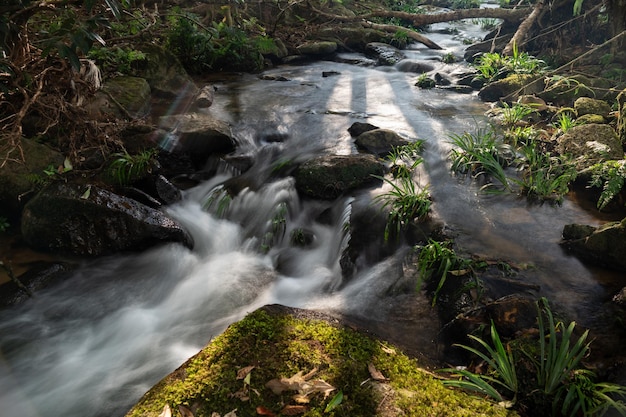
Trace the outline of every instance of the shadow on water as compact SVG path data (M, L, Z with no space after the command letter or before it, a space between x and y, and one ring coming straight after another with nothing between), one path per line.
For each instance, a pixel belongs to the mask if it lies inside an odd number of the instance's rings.
M399 252L361 270L348 284L342 283L339 255L347 240L345 222L353 204L368 204L369 194L347 196L331 202L301 201L291 178L273 179L243 190L230 203L225 217L204 208L212 191L233 176L232 170L221 172L213 179L186 192L184 201L168 209L192 234L197 246L192 251L177 245L167 245L134 255L112 257L87 263L61 285L49 289L19 307L0 312L0 404L5 415L67 417L120 416L152 385L180 364L231 323L262 305L275 303L367 319L370 327L420 351L436 352L439 323L428 303L417 293L389 294L402 274L404 252ZM469 253L530 266L519 278L541 286L540 292L562 307L584 326L597 324L596 306L610 297L614 284L625 285L624 278L587 267L563 252L558 244L563 226L568 223L600 224L601 220L569 198L559 207L531 205L513 195L491 196L479 193L477 185L451 176L447 159L449 134L471 131L484 122L485 105L474 95L460 95L436 89L423 92L412 85L417 75L400 72L393 68L367 68L331 62L319 62L299 67L280 67L266 72L267 76L284 77L285 81L262 80L252 74L216 82L216 99L209 112L231 123L240 144L238 153L257 156L253 173L265 179L276 159L304 160L319 153L350 154L358 152L347 130L356 120L396 131L410 139L426 139L425 170L419 180L429 184L436 214L455 237L458 246ZM307 248L294 247L289 240L293 231L308 230L315 237ZM416 59L424 56L438 66L436 53L418 48L408 52ZM442 37L434 40L442 45L459 48L461 42ZM322 71L333 71L338 74L323 78Z

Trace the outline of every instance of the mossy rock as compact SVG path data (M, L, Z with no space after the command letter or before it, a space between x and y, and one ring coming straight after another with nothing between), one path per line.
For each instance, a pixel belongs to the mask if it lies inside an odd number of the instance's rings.
M598 114L585 114L576 118L576 123L579 124L605 124L608 122L607 121L602 115Z
M150 86L146 80L140 77L120 76L106 81L101 90L108 95L114 102L114 105L110 105L110 109L113 113L122 118L129 116L132 118L140 118L145 116L150 112L151 94L151 90ZM104 113L108 110L103 109Z
M542 90L544 85L543 81L534 81L539 78L533 75L525 74L512 74L500 80L495 81L484 86L479 92L479 96L483 101L490 102L494 102L504 98L508 101L516 101L519 95L528 95L537 93Z
M201 351L147 392L135 406L127 413L126 417L156 417L168 406L176 417L180 406L186 407L196 417L211 416L214 412L223 415L236 409L237 417L258 416L257 410L269 411L277 415L291 415L286 410L298 411L300 416L349 416L354 417L388 416L448 416L516 416L517 414L486 400L444 387L440 379L420 368L417 361L406 356L396 347L349 328L336 319L317 313L274 305L257 310L230 327ZM292 381L302 380L296 376L313 372L307 381L310 385L328 384L328 394L318 392L303 396L310 402L298 404L294 398L297 392L286 389L279 395L267 385L271 381L276 385L276 379L293 377ZM333 408L328 405L342 392L342 400ZM302 387L302 383L294 383L293 388Z
M18 218L24 205L30 197L34 196L36 189L33 183L46 181L49 176L43 172L50 167L56 168L63 165L64 159L63 155L45 145L29 139L21 139L19 145L26 158L23 162L19 161L19 147L11 155L12 159L7 160L5 165L0 168L0 215L13 219Z
M622 149L622 145L614 129L610 126L606 124L584 124L573 127L557 139L557 151L562 155L567 155L574 159L576 167L579 172L584 170L599 162L612 159L617 160L623 159L625 153Z
M295 171L296 186L299 192L310 197L324 199L333 199L339 197L342 193L364 187L376 179L372 176L382 176L384 172L384 165L373 156L360 154L358 155L330 155L314 158L306 162Z
M574 108L576 112L579 117L585 115L599 115L605 117L607 117L611 111L610 105L605 101L591 98L587 97L581 97L576 99L574 103Z

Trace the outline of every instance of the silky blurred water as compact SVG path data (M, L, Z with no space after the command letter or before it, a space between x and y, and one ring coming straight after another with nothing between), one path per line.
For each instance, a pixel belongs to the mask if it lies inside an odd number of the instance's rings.
M429 185L435 213L454 234L458 245L471 253L533 266L531 283L541 285L541 292L585 323L594 322L595 306L611 294L599 281L597 273L563 252L558 244L563 226L568 223L600 224L600 220L568 198L561 207L529 205L515 196L490 196L479 193L478 186L449 174L449 134L470 131L485 123L483 115L488 106L474 95L463 95L438 89L422 90L414 87L417 75L401 72L394 68L371 68L331 62L319 62L304 66L284 66L267 71L265 75L285 77L285 82L263 80L253 75L243 75L234 80L216 82L215 104L207 111L232 123L240 145L237 153L251 155L256 163L246 175L257 186L243 190L220 216L217 209L222 184L238 173L224 168L213 179L185 192L183 201L166 209L192 233L195 244L193 251L172 243L134 255L114 256L83 264L69 279L17 307L0 312L0 409L3 416L79 417L122 416L145 391L195 353L229 324L262 305L273 303L388 321L399 301L385 294L398 278L403 251L360 270L348 285L343 285L338 257L348 241L345 225L354 204L368 204L369 193L355 194L330 202L300 200L292 178L273 178L271 166L278 160L301 161L319 153L352 154L357 152L347 130L357 120L399 132L410 140L425 139L426 147L420 181ZM470 21L456 24L460 35L429 35L445 49L433 52L418 44L406 52L410 57L450 71L439 59L448 52L462 56L462 35L479 36L484 32ZM309 230L314 239L311 245L303 249L288 243L292 231ZM265 140L272 135L284 138L280 144ZM323 71L336 71L336 76L322 77ZM212 195L218 202L206 208ZM451 69L462 70L460 62Z

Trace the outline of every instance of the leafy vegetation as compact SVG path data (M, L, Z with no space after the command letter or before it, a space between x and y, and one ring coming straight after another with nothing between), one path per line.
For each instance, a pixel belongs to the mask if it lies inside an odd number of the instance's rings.
M393 164L391 170L395 178L391 179L379 176L373 176L389 185L391 189L375 197L374 201L380 203L383 210L389 210L388 219L385 231L385 240L389 240L392 235L397 237L413 222L422 220L429 214L431 206L430 194L427 187L420 187L413 179L413 172L424 161L419 155L423 147L423 140L418 140L411 144L394 148L386 158Z
M598 210L602 210L619 195L623 188L626 177L626 160L611 160L593 165L590 169L592 177L589 186L592 187L600 187L602 191L597 203Z
M124 152L113 154L113 161L109 164L108 171L110 177L119 185L125 186L130 184L135 181L139 180L152 170L155 156L158 151L155 149L149 149L134 155Z
M451 241L439 242L431 239L428 244L416 247L419 251L417 262L420 278L420 288L422 283L434 284L433 287L432 305L436 304L438 296L446 281L450 275L458 276L470 273L472 269L472 260L458 256L455 251L451 248Z
M510 74L540 74L546 71L546 65L544 61L532 56L525 52L520 52L516 45L514 46L512 56L506 56L499 53L485 53L480 56L474 65L478 72L480 77L487 82L491 82L505 77Z
M577 338L574 333L576 323L572 322L566 326L562 321L556 321L546 299L542 298L537 303L539 336L537 345L510 343L504 346L493 323L490 328L491 344L476 336L469 335L486 353L468 345L458 345L464 349L476 355L489 366L489 372L478 374L465 369L444 369L443 371L457 375L459 379L446 381L445 385L471 390L489 396L505 405L527 410L534 416L600 416L610 409L614 409L622 415L626 415L626 404L614 397L626 398L626 387L606 382L595 382L595 374L581 366L581 361L589 352L590 344L587 340L589 334L586 330ZM528 369L528 363L524 361L529 360L535 374L522 385L518 378L518 369Z
M7 218L2 216L0 216L0 232L5 232L10 227L10 223L9 223Z
M170 28L167 37L167 46L179 59L188 72L198 74L211 70L218 71L235 69L253 71L261 69L263 65L263 58L259 50L269 48L274 44L268 37L252 38L243 30L229 25L224 22L213 22L210 27L205 26L199 22L198 17L190 13L175 10L167 17Z

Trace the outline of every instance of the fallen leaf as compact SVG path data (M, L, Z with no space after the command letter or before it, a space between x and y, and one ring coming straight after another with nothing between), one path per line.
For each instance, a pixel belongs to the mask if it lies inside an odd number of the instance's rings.
M170 407L167 403L158 417L171 417L172 415Z
M315 380L310 382L312 389L311 393L319 392L324 394L324 397L326 397L331 394L330 393L336 389L336 388L329 384L323 380Z
M299 391L301 386L306 382L302 376L302 371L301 371L288 378L272 379L266 383L266 387L270 388L273 392L273 393L278 395L287 390Z
M257 414L260 415L271 416L275 416L275 414L270 410L262 406L257 406L256 409Z
M224 417L237 417L236 413L237 409L235 409L230 412L224 415Z
M187 407L183 405L179 405L178 408L180 413L182 417L194 417L194 415L192 411Z
M383 345L381 349L386 353L394 355L396 354L396 351L392 348L384 346Z
M228 394L228 397L232 398L236 398L242 401L247 401L250 399L247 390L246 391L242 390L238 391L237 392Z
M308 411L308 409L306 406L296 405L287 405L281 410L281 414L291 416L295 415L302 414Z
M388 381L388 377L387 379L380 371L378 371L372 363L368 363L368 370L372 379L376 381L383 382L384 382Z
M255 367L251 365L240 369L237 373L236 379L239 380L246 378Z

